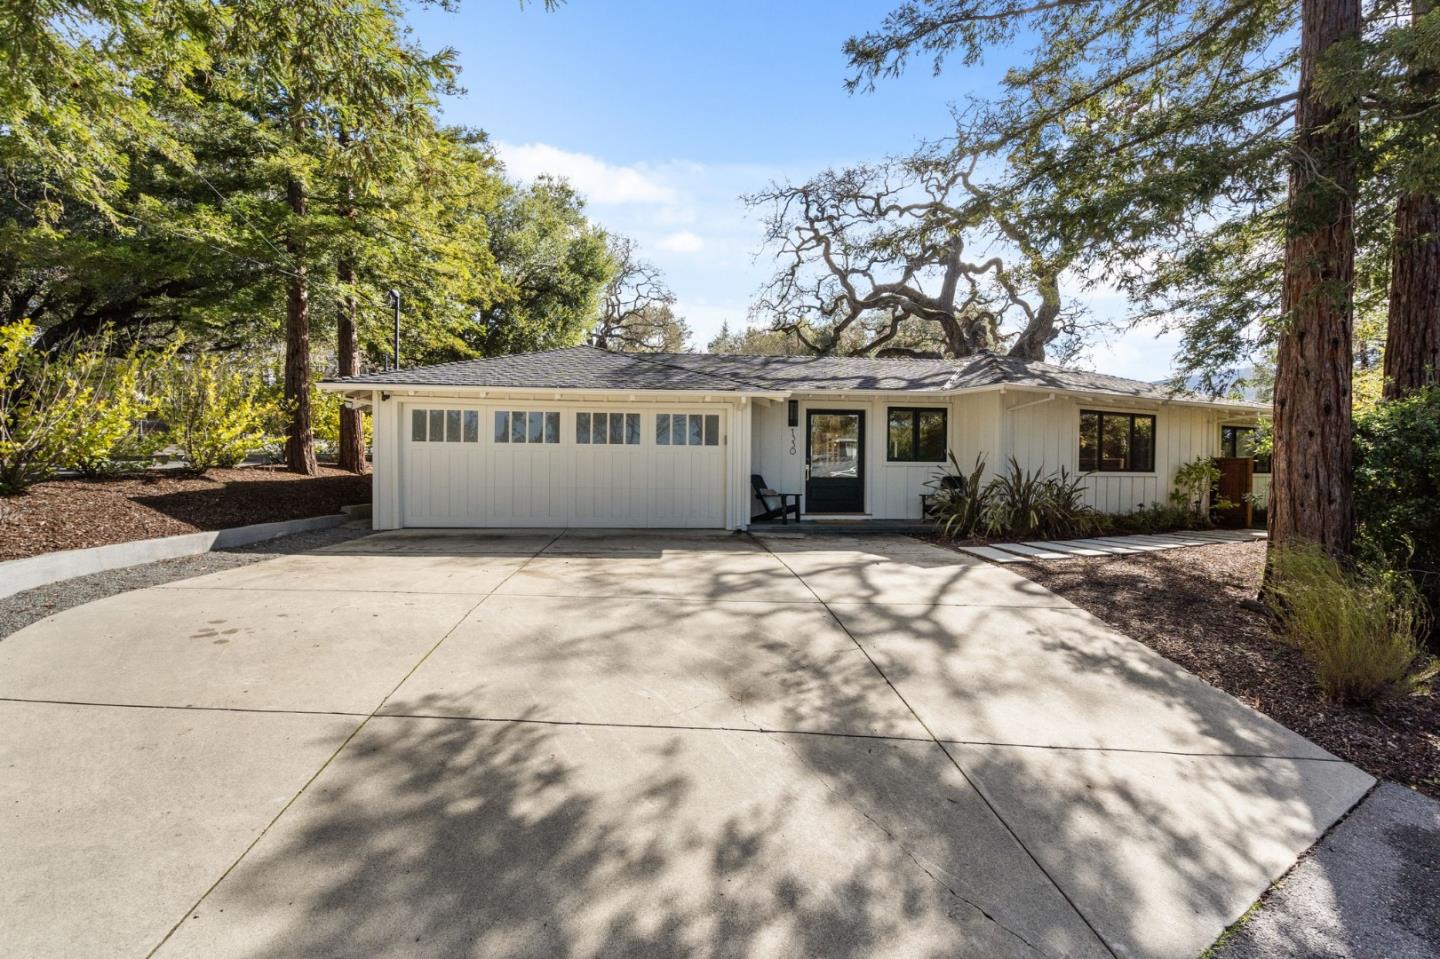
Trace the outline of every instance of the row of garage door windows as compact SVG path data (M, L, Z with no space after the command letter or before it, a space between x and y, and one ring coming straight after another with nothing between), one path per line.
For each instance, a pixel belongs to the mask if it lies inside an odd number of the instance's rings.
M479 443L479 412L475 410L436 410L414 409L411 414L411 440L418 442ZM493 442L511 444L560 444L560 413L556 411L494 411ZM639 445L641 438L641 413L577 412L576 417L576 443L591 445ZM661 446L719 446L719 423L718 414L655 413L655 443Z

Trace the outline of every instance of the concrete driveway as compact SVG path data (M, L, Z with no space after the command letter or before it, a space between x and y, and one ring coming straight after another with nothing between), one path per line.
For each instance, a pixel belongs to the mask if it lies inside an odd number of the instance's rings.
M211 957L334 956L1196 956L1372 784L1372 779L1009 571L903 538L517 532L387 534L98 601L40 621L0 643L0 862L0 951L8 955Z

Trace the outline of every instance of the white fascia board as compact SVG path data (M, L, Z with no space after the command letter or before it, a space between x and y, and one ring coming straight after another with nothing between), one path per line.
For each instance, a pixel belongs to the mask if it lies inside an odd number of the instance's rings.
M712 402L743 398L779 401L790 399L838 399L844 397L881 397L942 400L949 397L990 392L1017 392L1060 395L1079 400L1106 401L1116 405L1137 407L1187 406L1218 410L1237 417L1266 415L1272 408L1267 404L1210 401L1200 398L1159 398L1096 390L1080 390L1013 384L993 384L944 390L856 389L824 390L710 390L596 389L400 384L389 386L373 384L347 384L339 382L322 382L319 389L367 398L375 393L397 396L444 396L485 398L544 397L572 399L601 398L637 398Z
M546 398L582 400L587 398L666 400L692 402L719 402L749 398L784 399L789 393L773 391L745 390L680 390L523 387L399 384L386 386L372 384L348 384L336 382L323 382L318 385L325 391L367 396L377 392L390 397L405 397Z

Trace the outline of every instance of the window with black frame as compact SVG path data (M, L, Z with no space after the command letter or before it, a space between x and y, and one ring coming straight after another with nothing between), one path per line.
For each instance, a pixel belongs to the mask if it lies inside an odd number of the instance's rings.
M1154 472L1156 419L1153 415L1082 410L1080 416L1080 431L1078 469L1083 472Z
M940 463L946 459L947 411L942 408L893 408L888 409L887 448L887 462L902 462Z
M1221 426L1220 456L1227 458L1254 458L1254 473L1268 474L1271 470L1271 456L1267 453L1257 453L1256 448L1257 431L1255 427L1245 426Z

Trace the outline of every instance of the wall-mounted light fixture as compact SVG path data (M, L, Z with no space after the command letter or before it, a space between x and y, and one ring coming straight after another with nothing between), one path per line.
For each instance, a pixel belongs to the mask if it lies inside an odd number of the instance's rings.
M792 399L787 401L787 407L788 427L793 428L799 426L799 419L798 400Z

